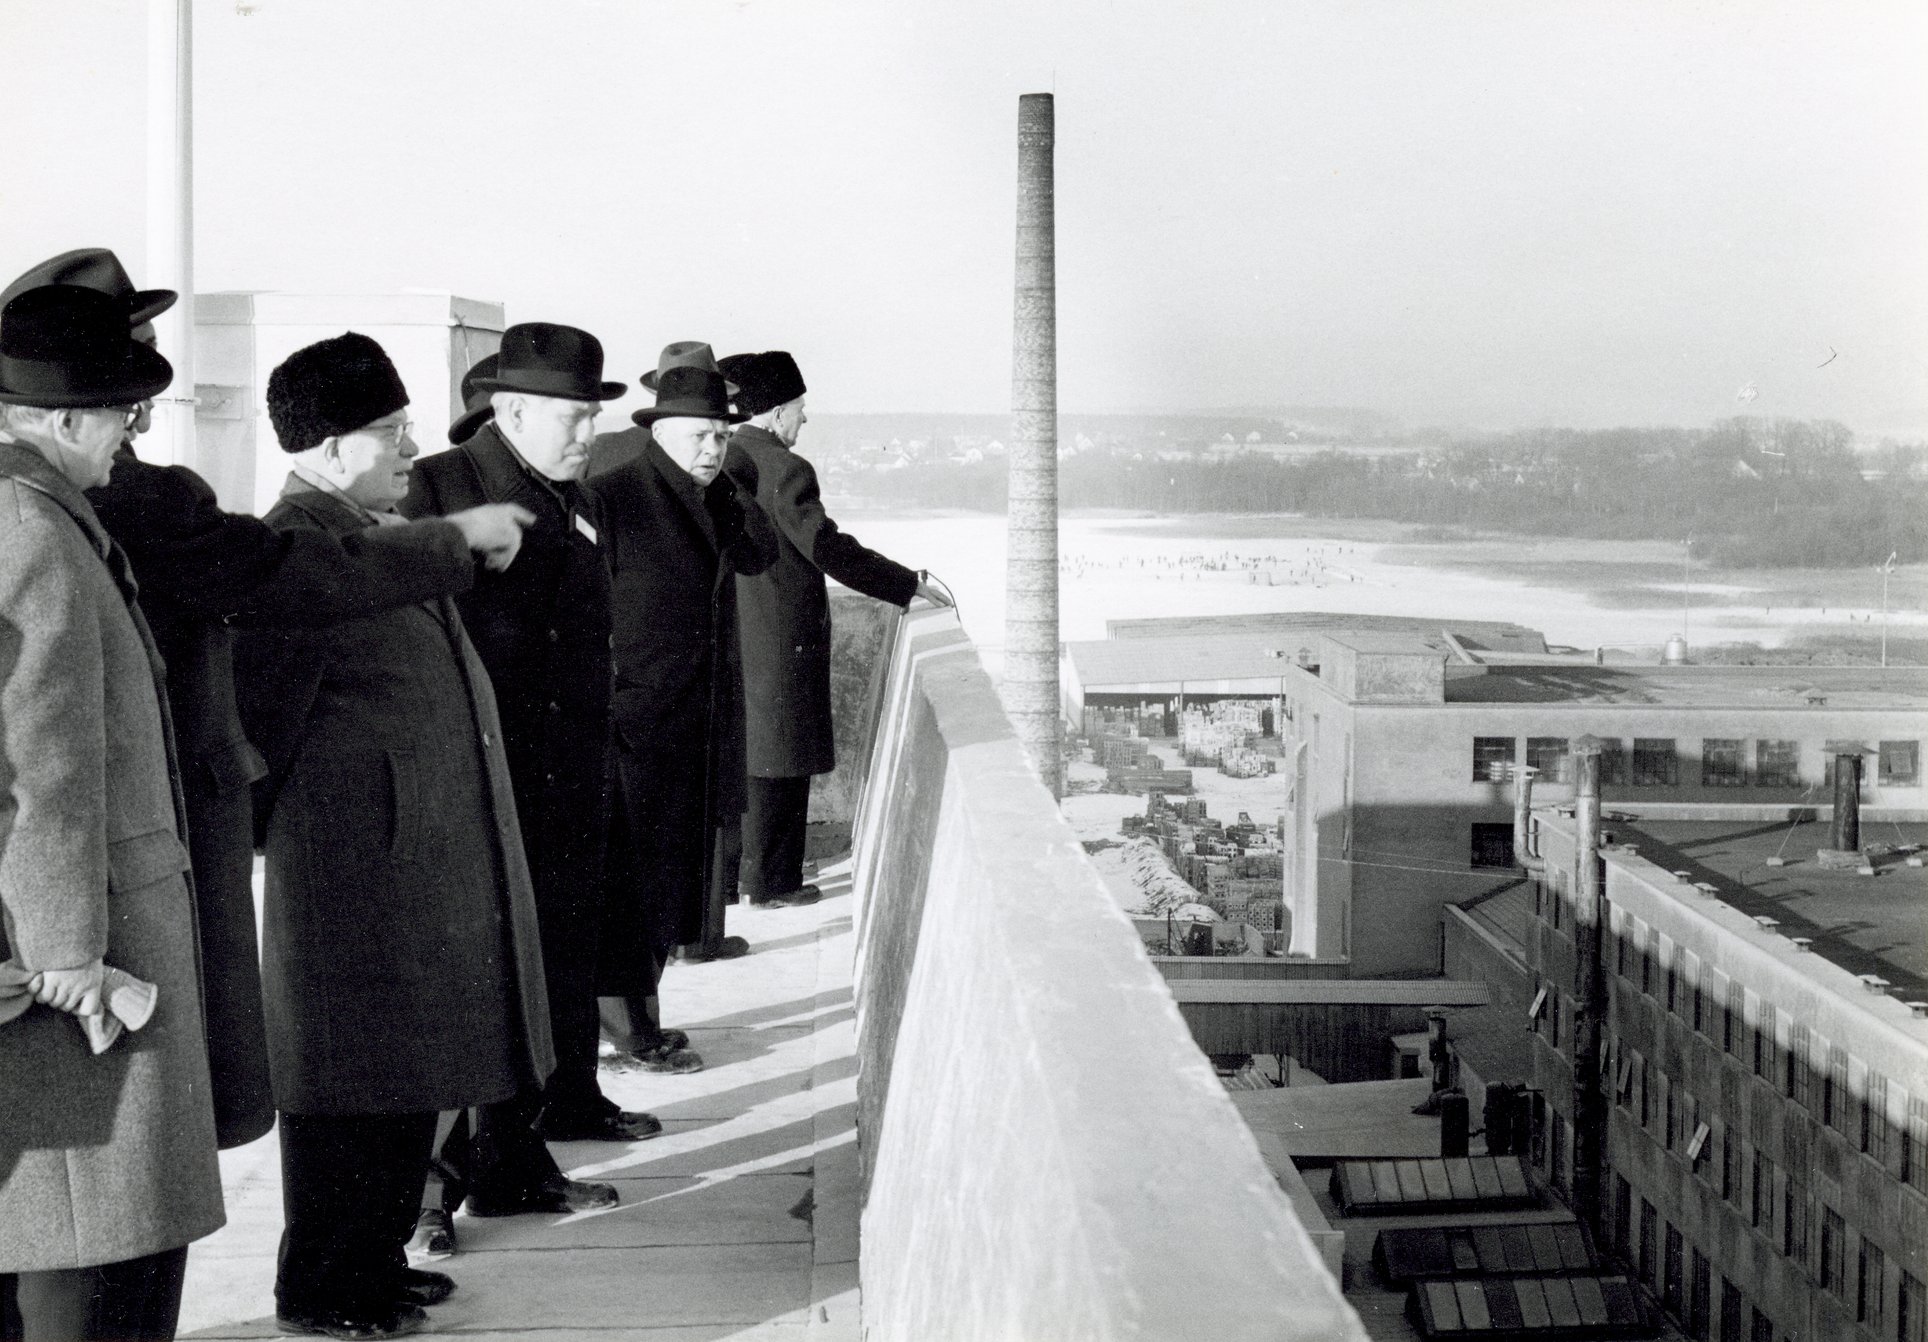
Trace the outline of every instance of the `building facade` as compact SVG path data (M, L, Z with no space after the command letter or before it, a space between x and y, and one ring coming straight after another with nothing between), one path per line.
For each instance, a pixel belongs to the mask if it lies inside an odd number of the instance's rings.
M1526 957L1537 990L1530 1008L1532 1083L1539 1100L1533 1155L1553 1189L1574 1199L1588 1161L1575 1149L1585 1101L1576 1078L1598 1075L1605 1118L1597 1199L1601 1245L1622 1257L1689 1337L1724 1342L1924 1342L1928 1326L1928 1005L1901 1000L1881 975L1852 972L1889 945L1903 996L1918 995L1928 951L1921 938L1928 886L1920 869L1896 860L1878 879L1812 871L1802 879L1805 896L1826 915L1830 881L1853 882L1896 912L1861 936L1796 937L1770 916L1748 914L1722 896L1722 886L1648 860L1645 843L1606 845L1598 974L1589 988L1576 897L1576 836L1571 819L1541 815L1534 826L1545 871L1536 878ZM1767 871L1757 855L1741 854L1737 871ZM1598 1035L1587 1030L1587 1002L1599 1002Z

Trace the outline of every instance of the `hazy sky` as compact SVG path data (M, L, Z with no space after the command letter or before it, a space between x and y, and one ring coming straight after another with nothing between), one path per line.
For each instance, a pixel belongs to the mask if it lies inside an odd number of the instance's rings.
M998 410L1008 407L1017 94L1057 92L1061 405L1077 410L1341 403L1382 409L1414 424L1701 423L1736 412L1838 417L1867 432L1928 430L1928 14L1921 5L1314 3L1173 0L202 0L196 5L197 263L201 287L341 291L429 288L506 301L510 319L566 320L602 335L616 376L632 379L673 338L797 352L821 410ZM143 0L0 0L10 134L0 139L0 268L10 273L69 245L111 244L137 269L143 257Z

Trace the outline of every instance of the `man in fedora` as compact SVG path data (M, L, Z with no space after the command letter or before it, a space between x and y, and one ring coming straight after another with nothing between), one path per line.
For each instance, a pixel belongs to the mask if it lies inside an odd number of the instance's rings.
M740 476L780 535L778 561L765 572L737 579L747 723L747 806L743 823L742 890L751 905L780 906L815 902L819 892L802 881L811 776L831 771L835 764L830 692L831 625L825 575L867 596L905 607L917 596L941 605L950 603L921 574L861 545L825 514L813 466L794 450L804 423L806 386L797 363L785 350L731 356L720 363L724 375L739 384L736 406L748 419L733 436L724 469Z
M512 1121L506 1109L482 1116L469 1205L480 1214L575 1209L581 1202L540 1143L525 1138L532 1121L549 1140L640 1140L662 1131L654 1116L622 1110L601 1094L596 1079L598 1026L595 979L610 798L611 589L601 505L581 484L601 402L622 395L622 384L602 380L603 348L594 336L575 327L540 322L512 325L504 334L494 375L475 378L472 390L488 394L493 417L459 445L426 460L415 470L402 511L409 516L441 515L487 502L515 502L536 516L514 565L485 576L458 602L465 622L495 685L537 903L557 1066L543 1094L523 1096L524 1115Z
M672 362L698 347L691 343L667 350L655 381L656 404L633 414L638 453L628 464L597 477L590 486L601 502L615 592L617 805L609 869L611 893L600 984L606 1007L629 1003L625 1048L650 1066L685 1071L678 1047L646 1010L671 946L698 945L698 958L725 958L748 951L748 943L715 930L704 945L706 899L717 830L742 812L742 702L736 652L735 573L764 570L775 558L775 536L747 493L720 471L729 431L742 418L730 409L730 384L713 368Z
M6 825L0 827L0 1074L0 1332L34 1339L162 1339L174 1336L188 1245L224 1223L204 1032L201 977L164 681L125 555L101 526L82 491L103 482L138 404L166 389L173 373L166 359L131 337L126 303L86 289L59 285L26 288L0 309L0 608L0 758L5 760ZM96 1056L75 1017L98 1017L110 966L157 986L154 1013L134 1040Z
M127 555L163 662L179 750L205 981L209 1053L217 1128L224 1149L259 1138L273 1123L251 877L253 854L250 784L263 773L261 758L244 735L235 707L230 620L313 627L452 594L472 584L478 557L506 564L521 540L520 514L511 507L487 506L438 522L349 535L278 532L254 517L223 512L206 482L185 466L161 467L138 459L131 440L148 427L148 401L140 401L108 481L87 491L95 514ZM61 254L30 269L9 287L0 302L27 288L50 284L93 290L119 303L135 340L154 345L152 319L173 305L177 295L166 289L137 290L113 251L91 247Z
M246 629L236 647L242 720L269 763L256 797L266 865L264 962L270 1059L280 1122L285 1220L276 1284L277 1320L283 1330L367 1338L412 1332L454 1286L446 1276L409 1269L402 1249L413 1228L440 1111L499 1104L540 1087L554 1066L537 919L492 685L449 597L312 629ZM351 331L301 348L276 367L266 383L269 417L294 469L267 522L277 528L346 534L405 525L396 513L418 452L407 417L408 392L378 342Z
M597 436L592 444L589 474L592 478L626 465L642 456L650 437L647 428L633 428ZM693 368L716 372L717 365L712 347L707 343L695 341L678 341L666 346L660 354L657 368L642 375L639 380L643 388L653 393L658 390L661 377L672 368ZM726 384L729 393L733 398L737 390L734 384Z

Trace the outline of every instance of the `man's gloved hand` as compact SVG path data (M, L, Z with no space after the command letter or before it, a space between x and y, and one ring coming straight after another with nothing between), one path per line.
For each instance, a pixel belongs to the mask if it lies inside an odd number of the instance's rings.
M490 570L501 571L510 566L519 551L523 529L534 523L535 517L530 511L517 504L487 504L450 514L444 519L458 527L470 549L482 556Z
M27 985L37 1001L58 1010L79 1016L96 1016L102 1011L102 989L105 970L103 960L97 958L86 965L73 969L39 971L32 976Z
M920 571L915 597L923 599L938 607L948 607L954 604L952 597L929 577L928 573Z

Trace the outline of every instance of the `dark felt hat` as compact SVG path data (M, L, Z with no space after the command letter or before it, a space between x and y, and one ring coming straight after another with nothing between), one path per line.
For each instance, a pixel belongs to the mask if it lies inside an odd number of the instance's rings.
M508 391L583 401L615 400L626 392L625 384L601 380L605 353L599 340L588 332L569 326L540 322L514 324L504 332L495 375L477 378L474 389L487 392Z
M721 361L720 368L724 376L736 382L740 389L735 398L738 409L750 417L763 414L804 395L808 389L794 358L786 351L768 351L760 353L732 355Z
M0 308L27 289L60 283L93 290L125 302L129 327L143 325L174 305L178 297L176 291L165 289L137 290L118 258L111 250L103 248L84 248L67 252L36 265L12 282L0 296Z
M133 339L124 301L88 288L59 284L25 289L0 308L0 402L48 408L96 408L132 404L157 396L173 380L172 366L156 350Z
M351 433L406 406L410 400L394 365L380 345L370 337L352 331L298 349L271 372L265 392L269 414L282 449L293 454L313 448L327 438Z
M673 368L697 368L712 372L721 371L710 344L697 341L677 341L665 346L660 355L657 369L642 375L639 381L644 388L653 392L658 390L660 377ZM728 387L733 398L739 388L732 382ZM730 376L724 371L725 380Z
M484 423L493 417L490 391L479 389L476 384L481 379L493 378L498 371L499 355L491 353L475 363L463 376L460 387L465 406L464 412L450 424L447 436L450 444L461 444L474 435Z
M739 423L748 417L730 410L730 385L721 373L694 367L683 367L664 370L658 379L657 400L655 407L633 411L631 418L637 425L647 425L666 418L689 417Z

